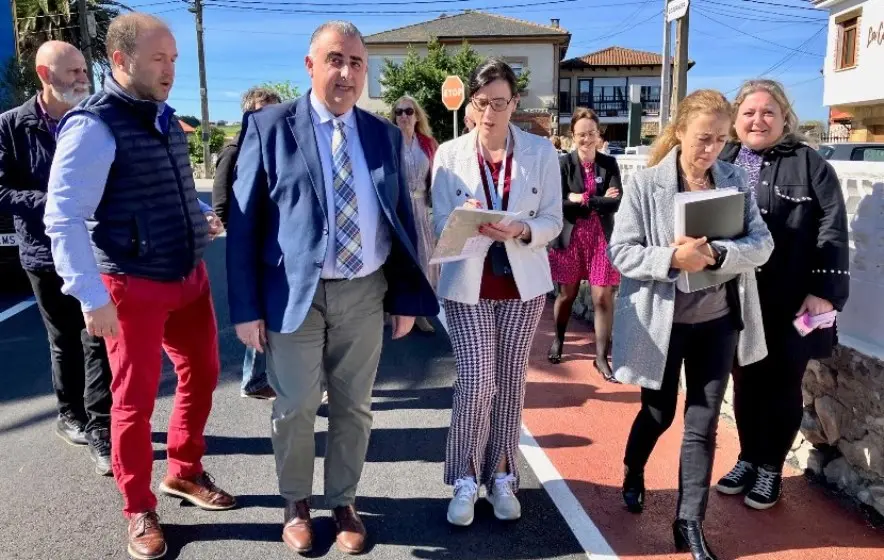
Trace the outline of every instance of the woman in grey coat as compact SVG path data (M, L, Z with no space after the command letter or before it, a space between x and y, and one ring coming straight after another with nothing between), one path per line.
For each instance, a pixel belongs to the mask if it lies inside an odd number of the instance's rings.
M732 118L731 107L722 94L713 90L699 90L680 102L677 115L652 148L648 168L636 173L626 188L609 245L610 258L623 277L615 306L613 360L617 380L642 386L642 407L635 420L627 443L624 461L626 468L623 495L629 511L642 512L644 497L643 470L658 439L672 423L676 408L680 373L684 362L687 393L683 442L681 451L677 516L672 529L677 549L690 552L695 560L716 560L705 541L702 525L708 498L718 416L728 377L735 359L741 364L753 363L767 355L754 270L766 262L774 244L748 187L745 171L716 159L727 141ZM744 235L735 239L711 241L674 236L674 202L677 192L731 187L745 192ZM688 293L675 287L679 274L710 270L732 279L709 288Z

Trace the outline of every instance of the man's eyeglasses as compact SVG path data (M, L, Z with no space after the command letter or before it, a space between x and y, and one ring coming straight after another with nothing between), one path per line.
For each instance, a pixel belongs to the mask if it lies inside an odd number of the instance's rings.
M396 108L394 111L395 116L399 117L400 116L405 115L409 116L413 116L415 112L413 108L409 107L405 108Z
M490 106L494 112L499 112L504 111L510 103L515 97L515 96L508 99L502 98L497 98L491 99L474 97L471 99L471 103L476 110L483 112Z

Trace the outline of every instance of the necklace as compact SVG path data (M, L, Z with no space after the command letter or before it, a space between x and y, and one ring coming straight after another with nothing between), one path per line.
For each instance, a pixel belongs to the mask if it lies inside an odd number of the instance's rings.
M708 185L709 181L707 177L704 177L702 181L697 181L690 179L686 174L682 174L683 178L689 183L693 185L698 186L705 189Z

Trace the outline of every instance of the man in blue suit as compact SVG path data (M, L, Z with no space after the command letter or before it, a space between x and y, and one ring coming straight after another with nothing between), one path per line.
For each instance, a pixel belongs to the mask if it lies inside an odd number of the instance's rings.
M385 311L392 315L393 339L408 335L416 317L437 315L438 302L418 263L415 248L416 236L405 177L400 168L401 134L392 124L354 106L365 84L367 55L361 33L349 22L328 22L315 30L305 62L313 89L296 101L268 107L246 118L230 213L227 247L230 312L238 336L246 345L267 352L275 370L268 380L278 396L272 407L272 437L280 491L286 502L283 542L298 553L310 552L314 542L308 499L312 493L314 457L314 421L321 397L321 380L325 377L329 398L329 433L325 464L325 495L336 521L338 548L354 555L364 549L365 529L353 505L365 458L372 420L371 393L380 356Z

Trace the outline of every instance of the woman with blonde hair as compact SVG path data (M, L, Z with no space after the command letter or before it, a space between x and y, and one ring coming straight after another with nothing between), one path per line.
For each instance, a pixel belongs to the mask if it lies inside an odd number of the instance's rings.
M737 464L716 486L721 493L732 495L746 494L743 503L752 508L761 510L773 507L780 497L783 465L799 429L803 414L802 381L809 359L829 357L834 343L834 328L817 329L805 337L800 336L792 324L796 317L807 313L812 316L843 309L849 294L849 253L846 209L840 183L833 168L797 134L798 119L781 85L773 80L750 80L742 86L734 102L735 118L731 143L722 151L721 158L746 170L760 211L774 239L775 248L769 261L756 271L769 354L764 360L734 370L735 416L740 438L741 452Z
M429 264L435 243L430 214L430 191L432 166L438 144L433 137L426 113L419 103L411 96L403 96L393 104L390 119L401 129L403 136L403 164L411 197L417 235L417 248L419 260L423 270L435 290L439 279L439 266ZM433 332L434 328L427 318L417 317L415 324L423 332Z
M720 92L698 90L680 102L676 116L651 149L649 167L635 173L624 190L608 249L613 263L621 274L620 294L615 305L613 363L617 380L641 386L641 409L635 419L625 448L623 497L630 512L641 513L644 505L644 468L660 436L669 428L675 416L681 368L684 363L686 386L684 432L680 460L678 502L673 534L677 549L690 552L694 560L716 560L703 534L702 524L707 505L715 447L717 423L729 373L735 360L744 365L762 360L766 353L754 268L767 261L774 244L750 192L745 171L716 159L726 143L731 125L731 106ZM705 238L673 237L676 193L734 187L745 194L743 235L736 238L709 241ZM717 271L736 278L702 290L685 293L675 286L681 272Z

